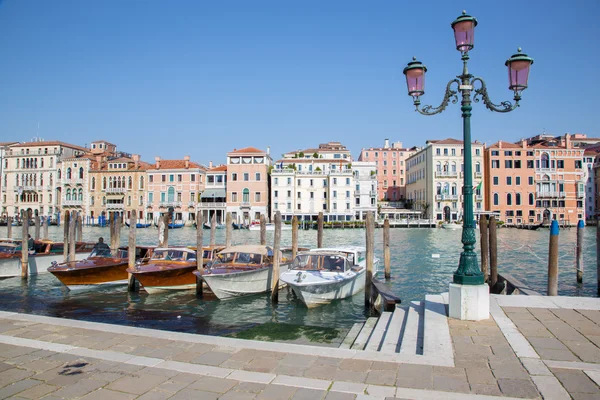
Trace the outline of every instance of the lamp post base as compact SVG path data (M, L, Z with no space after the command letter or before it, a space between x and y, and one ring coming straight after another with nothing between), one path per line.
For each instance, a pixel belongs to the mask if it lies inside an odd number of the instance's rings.
M485 284L477 285L466 285L450 283L449 288L449 317L454 319L477 321L489 318L489 286Z

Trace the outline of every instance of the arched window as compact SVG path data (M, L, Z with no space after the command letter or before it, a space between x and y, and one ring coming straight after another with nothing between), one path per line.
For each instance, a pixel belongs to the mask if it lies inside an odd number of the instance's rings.
M95 190L95 177L92 177L91 182L91 189L94 190Z
M102 205L106 205L106 198L104 195L102 198Z
M41 168L45 167L44 166L44 160L42 157L40 161L41 163Z
M479 162L478 161L475 165L475 171L476 173L480 173L481 171L481 166Z
M52 194L49 194L49 203L52 203Z
M71 200L71 191L72 190L68 189L66 191L66 199L67 201Z
M436 164L436 170L437 172L441 172L442 168L441 170L441 164L442 163L438 162Z
M139 189L144 189L144 177L142 177L144 176L140 177L140 182Z
M53 159L54 158L50 157L49 162L49 167L52 168L53 166Z
M83 199L83 190L81 189L79 189L78 198L78 200L82 201Z
M453 195L457 195L457 186L454 182L454 184L452 184L451 190L451 194ZM455 167L455 165L452 166Z
M519 193L518 192L515 196L515 205L521 205L521 194Z
M245 188L244 190L243 188L243 201L244 203L248 203L249 202L249 198L250 194L249 193L249 189Z
M107 180L105 176L103 179L103 185L102 189L105 190L107 186Z
M66 179L69 180L71 179L71 168L69 168L71 167L67 168L66 175Z
M131 206L131 196L128 196L128 204L126 205Z
M80 167L79 170L79 179L83 179L84 175L84 171L83 167Z
M128 189L132 189L132 177L130 176L128 180Z
M512 205L512 195L511 193L507 193L506 200L506 204L508 205Z
M50 173L49 178L49 183L51 187L53 184L53 177L52 173Z
M456 171L456 164L454 161L451 166L451 172L455 173Z
M171 186L168 188L167 197L167 201L170 202L174 202L175 196L175 188Z
M534 205L534 197L533 193L530 193L529 196L529 205Z
M548 154L549 153L542 153L541 160L541 168L550 168L550 158Z
M498 193L494 193L493 198L494 205L499 205L499 197Z
M441 183L438 182L436 186L436 193L437 195L441 195L442 193L442 187ZM441 169L441 166L440 167Z
M122 176L121 179L121 186L119 187L124 188L125 188L126 182L125 176Z

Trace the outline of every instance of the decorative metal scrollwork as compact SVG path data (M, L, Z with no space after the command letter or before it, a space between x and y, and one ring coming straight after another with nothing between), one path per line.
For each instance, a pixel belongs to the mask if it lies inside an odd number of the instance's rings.
M446 89L444 98L440 106L434 108L433 106L429 105L424 106L421 108L419 108L420 103L418 99L415 99L414 103L417 111L421 114L426 115L434 115L440 113L445 110L448 105L450 101L455 105L458 101L457 90L452 90L451 87L454 82L460 87L460 82L457 78L448 82Z
M480 77L476 77L471 80L471 85L474 86L474 84L477 80L482 86L479 88L474 90L475 93L473 98L474 102L479 102L480 98L488 109L492 111L504 113L512 111L518 107L520 98L519 94L515 93L515 97L514 98L515 102L514 104L509 101L502 101L499 105L495 104L491 101L487 92L487 88L485 82Z

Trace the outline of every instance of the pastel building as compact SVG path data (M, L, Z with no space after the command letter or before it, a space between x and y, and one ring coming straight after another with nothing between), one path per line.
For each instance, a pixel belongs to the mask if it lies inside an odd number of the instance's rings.
M585 220L587 221L594 220L596 213L596 199L598 192L596 189L597 184L594 167L600 156L600 144L585 147L583 161L586 198L585 204L586 208L585 213Z
M407 159L407 197L414 210L422 211L424 218L440 221L457 221L462 219L463 207L462 189L464 177L463 152L463 141L449 138L442 140L430 140L426 142L426 146L416 152ZM473 142L472 148L473 183L474 187L474 215L485 211L484 152L484 144L477 142Z
M13 145L18 144L18 142L0 142L0 177L5 176L4 170L8 165L8 159L5 158L5 153L8 148ZM7 211L5 205L7 198L7 181L5 185L5 182L3 178L0 182L0 218L7 218Z
M268 219L269 215L269 169L272 164L269 148L266 152L250 146L242 149L235 149L227 154L227 183L226 187L227 207L227 212L231 212L233 221L239 223L249 224L260 219L260 215L264 214Z
M160 157L155 157L155 164L146 170L148 183L146 195L147 201L145 207L147 220L156 221L166 213L170 213L175 221L190 222L194 221L199 195L204 189L206 168L199 164L191 161L189 156L185 156L181 160L167 160Z
M87 222L85 217L91 216L90 207L91 198L90 193L90 174L92 159L88 152L86 154L63 158L58 165L61 178L60 183L60 203L62 207L62 211L73 211L79 214L84 218L84 222Z
M378 185L377 196L379 200L395 202L406 199L406 160L417 150L404 148L401 142L396 142L390 145L389 139L385 139L384 146L379 148L363 148L358 158L359 161L372 162L376 165L376 174Z
M209 222L214 214L217 223L221 224L225 222L227 207L227 165L221 165L214 167L211 161L206 172L205 188L200 197L200 201L197 206L202 213L204 223Z

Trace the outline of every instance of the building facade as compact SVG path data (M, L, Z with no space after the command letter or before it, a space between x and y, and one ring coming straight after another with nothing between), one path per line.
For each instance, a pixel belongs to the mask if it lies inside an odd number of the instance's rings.
M377 217L378 207L378 189L377 168L374 162L359 161L352 163L352 168L354 180L354 204L355 220L365 220L367 213L372 213Z
M60 196L58 199L62 211L73 211L80 214L86 223L91 223L90 202L91 202L90 179L90 173L92 160L89 154L87 154L71 157L66 157L59 162L58 169L60 180L60 187L57 192Z
M82 147L58 141L35 141L11 145L5 150L4 161L4 168L2 178L3 198L3 212L8 216L17 217L22 209L31 210L33 214L56 219L60 218L62 194L60 163L63 159L85 154L88 150Z
M426 146L416 152L407 159L407 198L413 209L423 213L423 218L441 221L457 221L462 219L463 207L462 189L464 178L463 149L463 141L448 138L443 140L430 140L426 142ZM474 187L474 211L475 215L485 211L484 152L484 145L478 142L473 142L472 148L473 183Z
M227 212L231 212L233 221L247 225L255 221L259 221L262 213L268 218L269 214L269 170L272 163L269 149L264 151L251 147L240 149L235 149L227 154L227 183L226 187L227 205Z
M5 157L5 153L8 148L13 145L18 144L18 142L0 142L0 177L5 176L5 169L8 165L8 161ZM5 205L8 195L7 194L6 185L4 179L0 179L0 218L4 219L8 216L7 211Z
M600 156L600 144L586 147L584 151L583 162L585 185L586 198L585 205L585 220L590 221L595 219L597 209L596 206L596 198L598 194L596 187L596 179L594 167Z
M213 215L215 215L216 222L222 225L225 221L227 209L227 165L212 166L212 162L210 162L209 167L206 173L205 189L201 194L198 206L198 210L202 212L203 219L204 223L210 222Z
M374 162L376 166L378 187L378 200L385 201L394 202L403 201L406 197L406 161L416 150L415 148L411 149L403 148L401 142L395 142L390 146L389 139L385 139L384 146L380 148L363 148L357 160L367 162Z

